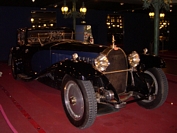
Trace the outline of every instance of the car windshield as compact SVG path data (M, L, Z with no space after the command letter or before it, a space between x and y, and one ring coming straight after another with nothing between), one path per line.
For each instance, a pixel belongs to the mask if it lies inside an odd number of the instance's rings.
M44 45L50 42L54 42L59 41L65 39L73 39L73 32L67 32L63 30L31 30L33 31L28 31L27 38L28 44L34 45L32 44L37 44L41 43L39 44Z

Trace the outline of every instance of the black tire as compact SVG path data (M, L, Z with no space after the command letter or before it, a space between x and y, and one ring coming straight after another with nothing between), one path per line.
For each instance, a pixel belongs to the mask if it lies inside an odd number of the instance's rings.
M17 72L17 70L16 61L14 57L11 59L11 67L12 75L14 79L18 79Z
M142 107L146 108L147 109L154 109L162 105L165 101L167 97L168 93L168 82L166 76L162 70L161 68L153 68L146 70L144 73L144 77L146 81L146 82L149 87L151 94L155 94L155 99L147 100L138 101L137 103Z
M76 127L82 129L90 127L94 122L96 118L97 112L97 103L95 95L94 89L91 82L89 81L76 80L67 75L66 75L62 83L62 87L61 91L62 101L64 108L66 114L70 122Z

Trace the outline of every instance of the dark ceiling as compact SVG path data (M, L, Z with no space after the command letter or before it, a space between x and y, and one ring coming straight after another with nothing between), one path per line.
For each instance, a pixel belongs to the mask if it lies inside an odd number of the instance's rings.
M76 4L77 8L80 8L82 6L82 2L84 2L87 9L104 10L118 11L122 10L138 8L142 8L142 1L140 0L124 0L124 5L120 5L121 1L122 0L75 0L77 1ZM29 7L33 7L50 8L54 8L55 5L58 5L58 8L61 8L63 6L64 0L35 0L35 2L32 2L32 0L0 0L0 6L12 6ZM72 4L72 0L66 0L66 2L67 6L71 8Z
M119 12L124 11L132 11L132 10L136 11L140 11L140 12L144 11L143 6L143 1L141 0L75 0L77 1L76 4L77 8L79 8L82 6L82 2L84 2L88 10L90 9L99 10L117 11ZM35 2L32 2L32 0L0 0L0 6L9 6L26 7L32 7L49 8L55 8L53 7L57 5L57 8L61 8L63 6L64 0L35 0ZM70 10L72 6L72 0L66 0L66 3L69 8ZM173 0L173 4L176 4L177 2L177 0ZM122 1L125 4L121 5Z

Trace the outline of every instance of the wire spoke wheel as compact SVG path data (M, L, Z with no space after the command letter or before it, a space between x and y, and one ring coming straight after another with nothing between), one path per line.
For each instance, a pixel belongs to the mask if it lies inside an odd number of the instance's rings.
M145 108L148 109L153 109L158 107L162 105L165 101L167 97L168 93L168 82L166 76L162 70L161 68L151 68L147 70L144 73L144 78L146 82L147 86L149 90L149 95L151 96L155 96L155 98L150 99L146 100L142 100L137 102L140 106Z
M90 127L94 122L97 115L97 103L93 86L91 82L89 81L76 80L68 75L66 75L63 80L62 85L61 93L63 106L65 111L66 115L71 123L76 127L82 129Z
M72 118L78 121L79 120L83 117L84 111L84 101L83 96L80 90L78 85L74 82L73 81L69 81L65 86L64 91L65 104L68 111L68 112Z

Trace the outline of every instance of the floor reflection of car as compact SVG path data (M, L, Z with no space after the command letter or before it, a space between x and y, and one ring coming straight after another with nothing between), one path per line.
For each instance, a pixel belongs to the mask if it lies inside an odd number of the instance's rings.
M73 40L73 31L67 28L47 29L31 29L26 28L18 30L18 42L17 46L11 49L11 66L14 79L22 79L28 81L36 79L47 78L61 90L62 102L66 115L71 123L76 127L82 129L90 127L94 122L100 106L97 105L101 104L108 105L113 107L118 110L125 106L127 103L136 102L142 107L148 109L153 109L162 105L166 99L168 92L168 83L165 75L161 68L165 68L165 62L160 57L147 54L146 50L142 53L138 53L134 51L127 56L122 48L113 46L106 46L95 44L86 44L79 41Z

